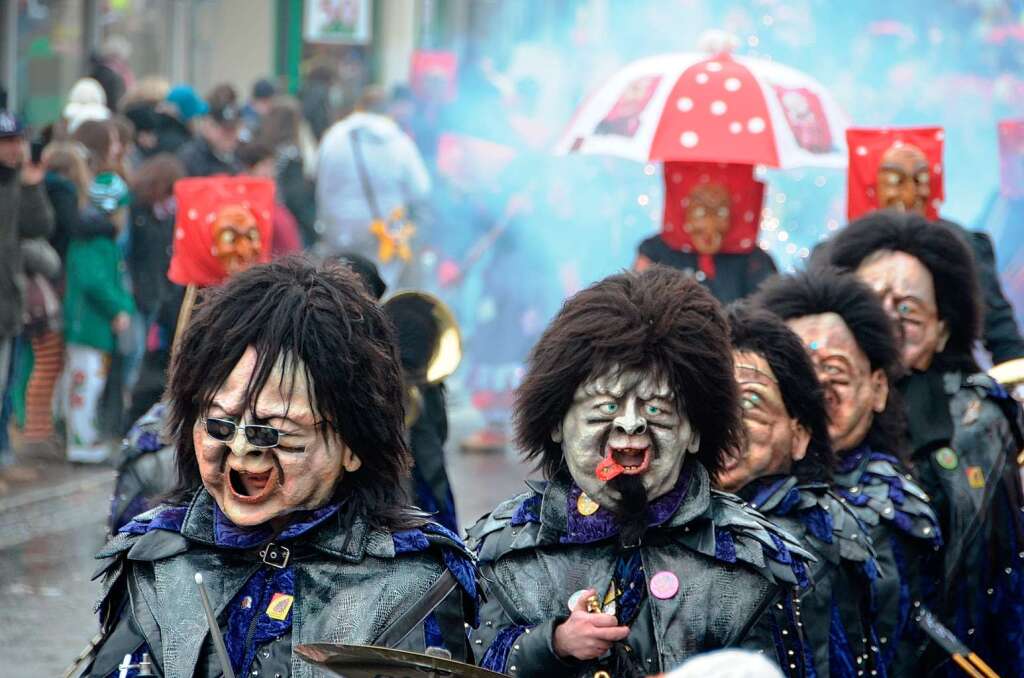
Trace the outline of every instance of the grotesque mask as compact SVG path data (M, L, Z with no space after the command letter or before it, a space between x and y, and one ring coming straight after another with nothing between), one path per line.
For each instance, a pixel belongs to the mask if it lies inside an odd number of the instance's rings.
M933 277L928 269L915 257L905 252L884 250L876 252L865 259L856 271L857 276L875 291L882 301L886 311L896 326L901 345L901 362L905 367L923 371L929 367L935 354L943 350L949 337L949 332L945 321L939 319Z
M872 370L869 360L857 343L850 329L837 313L824 313L787 320L787 325L799 336L808 350L824 392L829 421L828 431L834 449L840 452L851 450L861 443L870 429L876 413L884 411L888 395L888 379L883 369Z
M249 346L222 386L212 395L210 407L195 421L192 433L199 470L204 485L228 519L243 527L286 521L292 512L317 508L327 503L344 473L357 471L362 462L334 432L325 432L317 420L312 393L301 364L293 360L279 360L260 393L256 395L254 407L246 401L246 393L257 362L256 350ZM276 429L279 434L269 433L266 428L245 430L252 425ZM269 442L277 438L275 447L264 447Z
M700 437L694 430L666 381L649 371L623 370L612 369L582 384L575 393L574 400L561 425L552 434L552 439L561 444L572 477L583 491L602 506L614 510L622 497L612 481L618 477L639 479L648 499L656 499L672 489L679 478L686 452L697 452Z
M878 169L876 190L879 207L915 212L924 215L928 201L931 197L930 172L927 158L923 152L915 146L897 142L883 154Z
M723 240L730 227L731 221L730 194L725 186L714 183L703 183L695 187L687 197L685 203L685 216L686 220L684 228L691 236L695 250L700 254L716 254L721 248Z
M758 478L790 472L793 464L803 459L806 454L810 440L810 432L788 413L778 383L769 362L760 354L744 351L736 351L734 368L739 389L745 432L744 446L727 459L723 471L718 476L718 485L729 491L737 491Z
M258 262L263 245L255 217L248 209L239 205L227 205L220 210L213 224L213 254L222 264L226 272L230 275L246 269Z

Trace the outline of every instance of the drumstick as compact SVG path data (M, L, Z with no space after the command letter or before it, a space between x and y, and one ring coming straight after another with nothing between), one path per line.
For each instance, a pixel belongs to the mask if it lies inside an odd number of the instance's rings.
M217 620L209 600L207 591L204 583L202 574L197 572L194 576L196 584L199 590L203 606L207 617L211 635L221 666L224 678L236 678L231 665L230 661Z

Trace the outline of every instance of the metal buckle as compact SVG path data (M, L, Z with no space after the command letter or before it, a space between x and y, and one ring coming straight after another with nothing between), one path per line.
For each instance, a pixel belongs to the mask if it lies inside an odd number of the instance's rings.
M277 569L283 569L287 566L290 556L290 550L286 547L273 543L269 543L259 554L263 563L268 565Z

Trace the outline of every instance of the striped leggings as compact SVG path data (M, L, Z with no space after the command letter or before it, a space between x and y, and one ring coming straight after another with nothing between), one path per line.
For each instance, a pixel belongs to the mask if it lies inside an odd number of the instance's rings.
M60 333L50 331L31 339L34 361L26 392L24 439L28 441L49 441L54 435L53 414L54 394L64 361L63 357L64 351L63 339Z

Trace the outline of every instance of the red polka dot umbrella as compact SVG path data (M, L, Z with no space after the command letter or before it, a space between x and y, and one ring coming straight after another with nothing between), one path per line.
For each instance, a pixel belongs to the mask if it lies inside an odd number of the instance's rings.
M732 163L784 168L803 167L846 167L847 159L845 143L846 117L824 86L805 74L777 63L723 53L711 54L681 53L636 60L618 71L582 103L558 145L559 152L615 155L638 161L682 161Z

